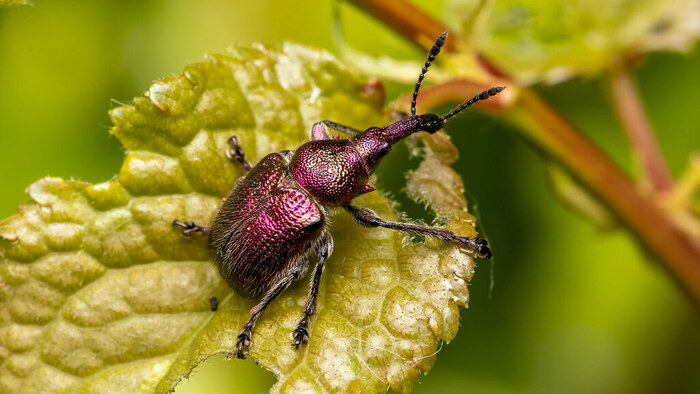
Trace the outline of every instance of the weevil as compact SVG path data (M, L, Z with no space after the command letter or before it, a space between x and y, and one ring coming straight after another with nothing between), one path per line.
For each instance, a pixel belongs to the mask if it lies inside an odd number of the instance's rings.
M416 116L416 101L421 84L431 64L439 53L447 36L444 32L434 44L415 85L410 116L383 128L373 127L361 131L329 121L321 121L312 126L310 140L297 149L268 154L255 167L249 164L235 136L230 138L227 156L241 165L247 174L238 180L218 211L209 228L191 222L173 221L174 225L184 228L183 234L205 233L209 238L208 245L219 271L228 284L242 296L259 299L237 339L236 349L229 353L230 357L244 358L252 344L251 337L256 323L268 305L294 281L304 276L309 267L308 257L314 252L318 260L310 278L308 296L301 319L292 334L292 345L298 348L309 341L309 320L314 315L324 265L333 251L333 240L329 231L327 217L330 210L343 207L360 226L385 228L435 237L443 241L469 248L482 257L489 258L491 253L485 240L478 237L459 236L448 230L416 224L384 221L374 211L351 204L353 199L376 189L368 185L369 178L395 143L416 132L424 131L432 134L442 129L447 120L477 102L498 94L505 87L495 87L482 92L443 116L428 113ZM346 139L333 139L329 128L350 136Z

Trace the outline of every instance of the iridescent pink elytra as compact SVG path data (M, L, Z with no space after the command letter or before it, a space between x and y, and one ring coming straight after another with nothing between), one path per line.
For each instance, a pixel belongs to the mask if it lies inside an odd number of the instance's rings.
M360 226L379 227L432 236L447 242L470 248L482 257L489 258L491 254L486 241L480 238L460 236L444 229L407 223L384 221L371 210L354 206L351 202L355 197L375 190L366 183L394 143L414 133L422 131L434 133L443 128L447 120L471 105L501 92L504 87L495 87L482 92L445 115L415 114L416 101L422 80L444 43L447 35L443 33L434 44L416 83L410 117L384 127L372 127L362 132L330 121L317 122L311 129L311 140L295 150L269 154L253 167L247 162L235 136L231 138L227 156L241 164L249 173L237 182L222 205L210 227L203 227L190 222L175 220L173 224L184 228L183 234L203 233L209 235L209 247L222 277L242 296L260 298L259 302L250 312L251 316L238 337L236 348L228 356L244 358L252 343L251 336L256 322L267 306L295 280L303 277L309 268L308 257L313 251L319 258L311 277L308 297L301 320L292 334L292 345L298 348L309 340L308 324L314 312L324 263L333 251L333 240L328 229L327 214L332 208L343 207ZM350 139L332 139L329 127L348 135Z

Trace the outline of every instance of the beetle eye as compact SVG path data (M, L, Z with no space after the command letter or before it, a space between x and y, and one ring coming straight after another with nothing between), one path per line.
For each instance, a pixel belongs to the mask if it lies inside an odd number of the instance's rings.
M380 150L383 154L387 154L391 147L391 144L387 142L386 142L381 146Z

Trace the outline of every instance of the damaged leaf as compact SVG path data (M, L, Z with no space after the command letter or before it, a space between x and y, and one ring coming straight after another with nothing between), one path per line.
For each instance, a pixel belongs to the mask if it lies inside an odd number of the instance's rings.
M326 118L358 128L388 124L379 94L366 93L361 80L330 54L287 43L281 47L236 48L230 56L217 55L204 62L187 67L181 77L161 79L131 105L112 109L113 133L128 151L118 177L97 185L45 177L27 189L31 201L20 206L18 214L0 222L0 392L168 392L199 363L214 354L230 352L255 300L243 299L229 289L211 263L204 237L184 237L171 224L174 218L209 223L222 199L244 172L224 156L229 136L236 135L252 164L268 153L297 147L306 140L312 123ZM468 303L467 283L475 271L471 256L432 239L418 246L403 246L404 235L384 229L361 229L344 211L333 215L334 255L328 260L320 289L317 314L311 319L309 344L296 351L290 344L290 333L298 322L306 297L308 277L297 282L274 301L255 327L251 357L278 377L272 392L351 390L365 392L410 391L420 375L434 365L439 340L453 340L459 326L459 306ZM408 193L429 205L450 229L474 237L474 218L467 213L460 177L449 168L457 152L442 133L425 138L425 161L410 177ZM357 205L372 208L385 219L396 219L391 202L377 192L358 198ZM219 310L210 311L209 297L220 299Z

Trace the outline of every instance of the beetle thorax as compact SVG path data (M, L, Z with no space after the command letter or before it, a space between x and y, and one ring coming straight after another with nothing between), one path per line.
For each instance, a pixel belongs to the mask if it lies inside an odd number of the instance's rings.
M366 167L361 157L350 140L320 140L306 143L296 150L289 166L290 172L295 181L320 203L332 206L337 206L348 202L363 192L369 177Z

